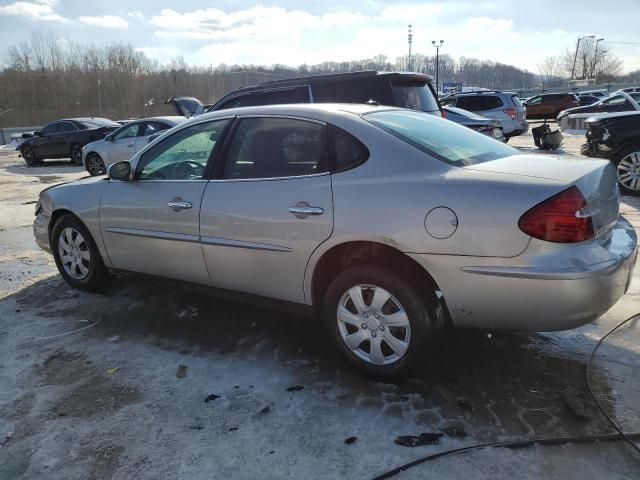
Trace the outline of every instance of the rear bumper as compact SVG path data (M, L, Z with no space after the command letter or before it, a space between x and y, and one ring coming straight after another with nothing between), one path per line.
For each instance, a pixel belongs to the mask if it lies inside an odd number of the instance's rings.
M637 254L637 238L634 228L621 216L607 242L601 245L596 240L580 248L593 250L588 257L600 259L594 263L587 263L578 255L565 259L572 265L558 266L556 257L545 258L545 253L535 258L522 254L526 260L506 259L500 264L494 259L475 257L457 257L455 268L447 267L446 261L435 259L429 255L412 255L416 260L428 269L442 290L454 325L460 327L538 331L568 330L593 321L612 307L627 292Z

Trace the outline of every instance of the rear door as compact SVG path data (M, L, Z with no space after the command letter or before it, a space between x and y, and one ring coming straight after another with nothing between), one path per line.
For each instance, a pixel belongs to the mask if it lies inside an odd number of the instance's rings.
M333 228L332 190L326 151L326 124L308 119L260 116L239 118L232 137L224 149L224 162L217 165L216 178L207 185L202 202L200 231L205 261L214 286L300 303L304 302L303 282L306 265L313 251L330 236Z
M79 130L77 126L71 122L67 121L59 121L57 131L52 136L52 140L50 144L51 148L51 154L58 156L70 155L70 150L69 137L75 132Z
M225 119L194 124L169 135L144 153L137 164L134 179L127 181L109 180L101 199L100 210L100 225L108 256L115 268L206 284L211 282L203 259L199 228L199 216L202 196L206 186L205 170L214 153L217 140L229 120Z

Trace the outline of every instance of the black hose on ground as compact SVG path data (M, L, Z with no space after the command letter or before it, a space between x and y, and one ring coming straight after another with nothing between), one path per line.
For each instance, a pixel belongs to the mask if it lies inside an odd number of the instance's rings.
M599 441L626 441L640 454L640 447L633 442L640 439L640 432L624 432L620 427L605 411L598 401L591 386L590 375L591 365L597 351L605 339L626 324L640 317L640 312L628 318L606 333L596 344L586 364L585 373L587 388L592 400L606 420L613 426L617 433L563 437L540 438L507 442L499 442L479 444L439 452L418 459L388 471L374 478L373 480L384 480L399 474L404 471L415 466L444 457L487 448L521 448L542 445L550 446L571 443L580 444L593 443Z

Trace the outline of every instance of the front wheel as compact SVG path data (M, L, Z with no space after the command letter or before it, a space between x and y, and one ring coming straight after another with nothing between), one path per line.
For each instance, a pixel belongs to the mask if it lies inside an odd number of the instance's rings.
M90 233L78 218L72 215L63 215L54 225L51 236L51 242L52 250L57 267L64 280L72 287L89 291L99 291L109 282L110 275L102 260L100 253Z
M95 153L90 153L86 158L86 169L92 176L96 176L103 175L107 172L103 161L99 155Z
M82 165L82 146L78 144L73 144L71 148L71 151L70 156L73 163L77 165Z
M376 266L361 265L350 268L337 276L330 285L324 300L323 319L327 331L340 352L347 360L359 369L375 377L388 378L403 375L422 364L427 355L439 344L445 329L445 323L442 315L437 315L435 306L437 302L435 292L430 292L428 301L422 299L413 286L400 277L391 272Z
M21 153L23 158L25 162L28 166L32 166L36 165L40 163L31 147L27 145L26 145L21 148Z
M619 186L622 193L636 196L640 196L640 145L634 145L624 149L617 154L614 160Z

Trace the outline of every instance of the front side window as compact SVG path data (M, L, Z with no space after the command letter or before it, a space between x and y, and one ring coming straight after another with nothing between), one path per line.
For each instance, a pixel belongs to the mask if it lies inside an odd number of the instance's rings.
M434 116L418 112L398 111L389 110L364 114L363 118L374 125L425 152L449 164L461 167L485 162L517 154L519 151L502 143L464 127Z
M203 178L205 168L215 146L229 120L225 119L193 125L171 135L151 148L143 154L136 170L136 178L142 180L195 180Z
M607 100L602 103L602 105L609 106L619 106L623 105L627 102L628 102L626 98L622 96L616 96L611 99Z
M228 152L223 178L228 179L242 179L288 177L314 174L326 171L325 129L323 125L313 122L295 119L265 117L263 118L246 118L241 120L236 130Z
M542 101L542 97L538 96L536 97L531 98L525 102L528 105L537 105L541 103Z
M124 126L117 131L113 135L113 140L119 140L136 137L138 134L140 127L139 122L134 124L129 124Z

